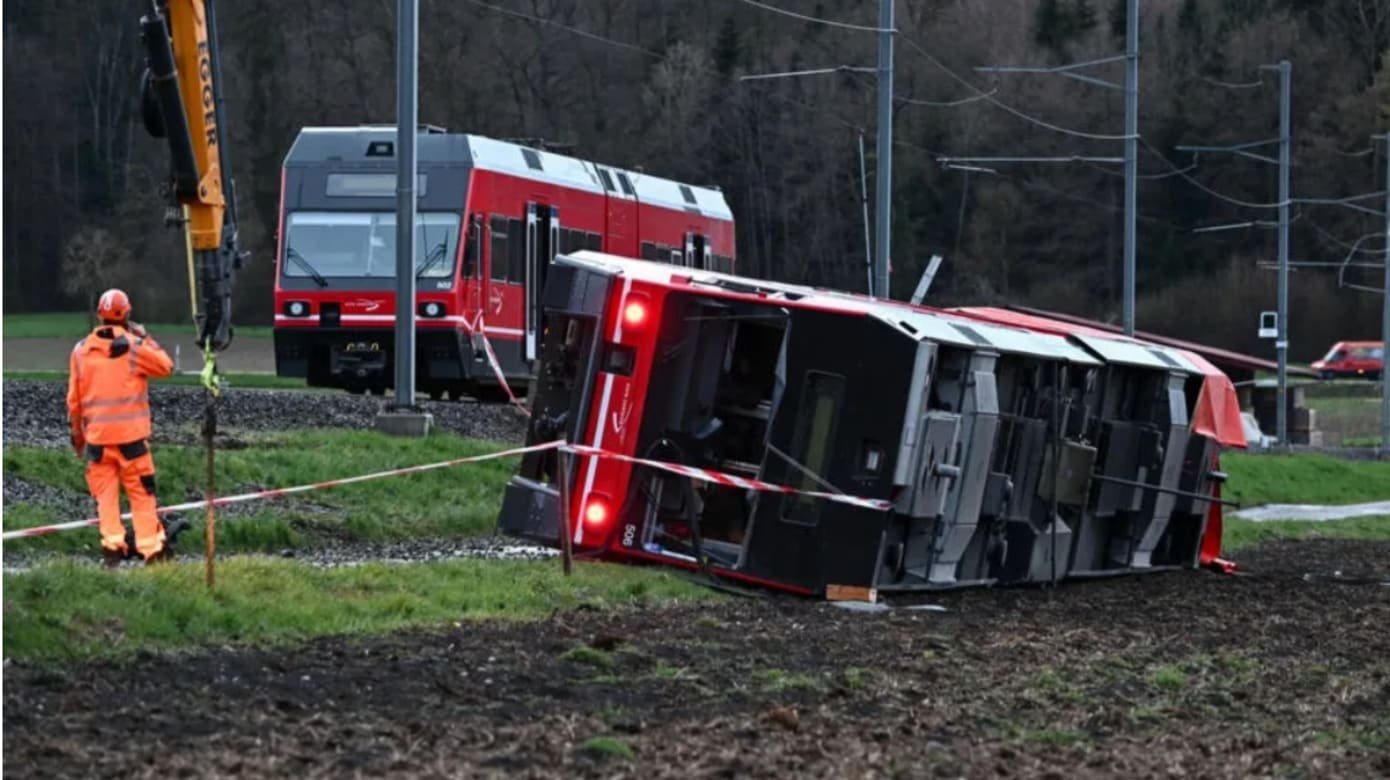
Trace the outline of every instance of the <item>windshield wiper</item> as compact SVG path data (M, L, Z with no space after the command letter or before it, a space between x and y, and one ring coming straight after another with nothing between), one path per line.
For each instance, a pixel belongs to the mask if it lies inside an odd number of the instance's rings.
M292 247L286 247L286 258L295 261L301 268L307 272L320 288L324 288L329 286L327 279L320 274L304 257L302 254Z
M443 260L447 247L447 239L435 245L426 256L425 261L416 272L416 279L419 280L425 272L438 263Z

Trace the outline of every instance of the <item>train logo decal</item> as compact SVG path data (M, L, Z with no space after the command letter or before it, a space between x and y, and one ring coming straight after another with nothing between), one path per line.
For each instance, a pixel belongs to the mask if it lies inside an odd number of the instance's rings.
M495 315L501 313L504 305L504 300L501 289L495 286L490 288L489 295L489 302Z
M358 298L346 303L350 307L357 308L369 313L377 311L384 301L364 298Z
M633 403L631 397L631 384L625 386L623 399L621 403L620 410L612 413L612 421L614 433L621 439L624 435L624 431L631 417L633 409Z

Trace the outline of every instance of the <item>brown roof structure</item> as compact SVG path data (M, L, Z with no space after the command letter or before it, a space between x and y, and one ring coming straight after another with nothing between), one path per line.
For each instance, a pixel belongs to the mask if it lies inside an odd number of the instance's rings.
M1257 371L1278 371L1276 362L1232 351L1152 333L1136 330L1135 337L1197 353L1219 368L1234 380L1253 378ZM1073 315L1017 305L1007 305L1007 309L1036 316L1050 318L1109 332L1122 333L1121 327ZM1285 370L1289 376L1314 378L1318 375L1310 369L1288 365Z

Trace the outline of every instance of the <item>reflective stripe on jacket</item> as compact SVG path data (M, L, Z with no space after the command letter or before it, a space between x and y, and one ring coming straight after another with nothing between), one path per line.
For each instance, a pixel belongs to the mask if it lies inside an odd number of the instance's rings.
M148 379L170 376L174 365L167 353L150 336L138 337L119 326L103 325L77 343L70 357L70 375L67 402L69 419L73 434L91 444L104 445L121 444L149 438L152 431L148 399Z

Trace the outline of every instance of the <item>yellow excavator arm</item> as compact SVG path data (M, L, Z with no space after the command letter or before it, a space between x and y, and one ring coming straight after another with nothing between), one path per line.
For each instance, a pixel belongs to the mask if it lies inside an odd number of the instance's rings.
M234 189L228 172L221 92L221 76L213 0L141 0L146 10L139 23L146 52L146 69L142 86L142 114L147 130L155 137L168 140L172 162L168 190L170 209L166 221L185 227L193 255L196 313L200 344L217 352L231 343L231 294L234 277L247 258L238 245Z

